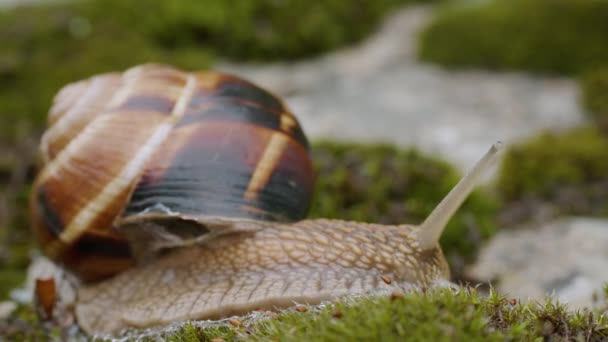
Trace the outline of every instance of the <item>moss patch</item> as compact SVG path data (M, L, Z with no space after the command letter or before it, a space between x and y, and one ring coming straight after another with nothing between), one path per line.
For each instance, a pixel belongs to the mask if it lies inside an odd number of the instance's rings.
M480 296L475 290L462 288L457 292L450 289L438 289L422 293L398 294L388 297L353 299L322 307L306 307L302 310L287 310L270 319L243 321L243 325L236 327L228 323L210 328L201 326L196 322L186 324L174 331L130 338L139 341L156 341L160 338L169 341L214 341L224 340L271 341L366 341L374 340L395 341L507 341L602 341L608 338L608 322L603 311L569 311L567 307L552 300L540 303L532 302L522 302L492 293L487 297ZM69 336L55 329L46 326L42 331L38 328L27 333L3 330L6 337L40 341ZM18 321L24 322L24 318L12 319L8 321L8 327L15 327ZM105 341L101 337L94 341ZM29 320L36 320L30 316Z
M116 20L147 37L153 42L167 48L200 45L212 46L219 54L239 59L290 59L311 56L361 39L375 28L385 14L396 6L417 1L418 0L361 0L349 1L335 0L311 3L305 0L287 0L283 1L263 0L248 0L231 3L215 0L188 0L177 2L136 0L128 2L117 0L102 1L98 0L90 0L87 4L87 11L95 21L106 20L108 8L112 9ZM141 8L146 8L146 16L141 15Z
M585 106L592 119L604 132L608 133L608 65L603 67L589 70L583 77L581 82L582 88L583 103Z
M422 32L419 53L422 59L451 67L475 66L496 69L518 69L538 72L561 73L576 73L596 65L604 64L608 59L608 21L605 16L608 11L608 1L572 0L491 0L489 1L458 1L447 8Z
M420 224L460 179L459 173L446 162L423 155L413 150L402 150L386 145L341 144L326 142L313 145L313 157L317 171L317 191L310 216L393 224L407 223ZM477 191L469 198L451 221L443 235L440 242L450 262L455 277L459 279L462 264L473 259L481 243L495 233L496 202L487 192Z
M45 121L52 97L63 85L99 73L124 69L135 64L150 62L165 62L184 67L206 68L211 60L209 51L204 47L194 47L170 50L161 48L152 44L139 34L110 19L103 21L92 21L80 7L73 5L55 4L46 6L20 8L0 15L0 55L0 112L0 142L10 143L21 135L40 131Z
M608 139L595 127L583 127L562 133L546 133L521 144L511 147L505 154L498 178L498 191L507 206L525 206L528 212L517 220L528 219L538 207L531 204L545 203L553 206L557 214L600 215L608 215Z
M482 341L531 340L535 338L600 340L608 336L608 326L604 317L599 317L589 314L567 312L566 307L550 301L545 304L524 304L493 294L488 298L482 298L473 290L462 290L455 294L451 289L434 290L424 294L416 293L396 298L363 299L350 303L339 303L335 306L326 308L319 313L291 314L285 315L257 327L259 334L254 330L252 336L254 340L274 339L284 341L339 341L348 340L367 341L371 340L394 341L401 341L405 339L412 341L444 340L459 341Z
M0 301L6 299L12 289L22 285L25 277L25 271L30 261L30 255L32 242L31 235L27 222L26 216L27 208L27 193L30 187L26 187L18 194L16 199L10 199L16 203L11 205L12 215L5 220L0 228Z

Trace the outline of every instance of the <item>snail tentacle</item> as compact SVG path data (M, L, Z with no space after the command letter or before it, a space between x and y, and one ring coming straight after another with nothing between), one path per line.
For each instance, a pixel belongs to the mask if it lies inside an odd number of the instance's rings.
M418 236L420 246L424 249L431 249L436 247L441 236L448 222L470 194L480 180L482 175L491 167L503 145L502 142L498 141L492 145L489 150L444 198L420 226L420 232Z

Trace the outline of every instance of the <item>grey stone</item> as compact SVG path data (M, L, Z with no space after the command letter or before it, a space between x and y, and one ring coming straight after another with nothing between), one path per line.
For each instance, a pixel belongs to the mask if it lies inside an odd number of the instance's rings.
M9 318L12 313L17 309L17 305L15 302L11 301L0 301L0 320L3 320Z
M560 301L569 303L572 308L591 307L593 292L601 293L602 288L608 279L608 219L573 218L562 218L538 227L524 227L528 229L503 229L482 249L477 262L467 272L470 277L483 281L491 281L499 292L523 299L541 299L548 295L554 294Z

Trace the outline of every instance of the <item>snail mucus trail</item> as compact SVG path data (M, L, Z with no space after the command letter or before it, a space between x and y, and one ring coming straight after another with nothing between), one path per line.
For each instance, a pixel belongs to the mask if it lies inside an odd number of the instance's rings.
M148 64L119 73L104 74L66 86L57 95L49 115L49 128L42 137L41 150L45 165L36 179L31 198L31 212L34 231L43 253L80 279L74 309L78 323L87 333L115 333L125 328L141 328L191 319L214 319L255 310L283 308L298 303L314 304L346 295L376 294L433 287L448 282L450 272L438 242L447 223L491 163L501 145L497 143L456 186L421 225L390 225L322 219L304 220L310 201L314 182L307 141L297 121L282 102L269 93L238 77L212 72L187 73L168 66Z

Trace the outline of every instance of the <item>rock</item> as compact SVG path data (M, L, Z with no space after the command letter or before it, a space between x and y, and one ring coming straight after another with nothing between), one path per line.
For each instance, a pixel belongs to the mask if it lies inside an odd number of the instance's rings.
M468 169L497 139L512 143L546 129L559 130L579 125L585 120L577 102L577 85L573 79L536 77L519 73L494 73L482 71L468 71L454 72L443 70L436 66L420 63L416 58L417 33L431 18L433 8L425 6L409 6L389 18L377 33L361 44L306 61L290 64L278 63L263 65L251 65L220 63L218 69L238 74L254 81L282 96L297 115L308 135L314 139L333 139L366 142L390 142L406 147L415 146L428 153L435 153L455 163L463 169Z
M503 229L481 251L477 263L468 270L468 275L474 279L491 282L500 293L507 294L511 297L541 299L548 295L554 294L556 298L563 302L568 302L570 307L579 308L591 306L594 291L601 293L602 288L608 279L608 220L588 218L562 218L533 229Z
M16 302L10 301L1 301L0 304L0 320L3 320L9 318L12 313L16 310L17 306Z

